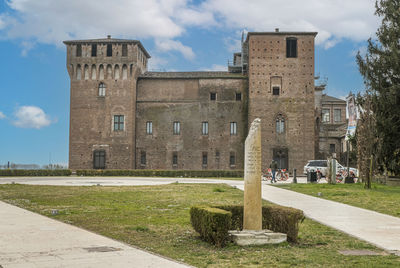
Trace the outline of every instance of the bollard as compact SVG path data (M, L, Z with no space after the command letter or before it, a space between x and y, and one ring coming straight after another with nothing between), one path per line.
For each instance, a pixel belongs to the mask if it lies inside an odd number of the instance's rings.
M296 171L298 170L294 169L293 170L293 183L297 183L297 176Z

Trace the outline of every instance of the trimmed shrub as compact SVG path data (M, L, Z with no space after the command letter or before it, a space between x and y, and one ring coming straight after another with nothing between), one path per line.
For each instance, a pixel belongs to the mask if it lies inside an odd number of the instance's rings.
M206 241L216 245L218 247L223 247L229 239L228 231L230 230L231 222L231 218L232 214L228 211L216 208L206 207L197 207L195 206L190 209L191 222L194 229L199 233L201 238Z
M71 170L67 169L48 170L44 169L32 170L10 169L7 169L5 170L0 170L0 176L69 176L72 174Z
M271 231L283 233L287 234L288 241L293 242L297 241L299 227L299 223L304 220L304 216L303 211L293 208L276 205L271 205L267 206L262 206L262 228L271 230ZM228 211L232 212L232 219L231 228L234 230L243 230L243 206L237 205L235 206L217 206L217 208Z
M190 177L194 178L199 177L243 177L243 170L146 170L142 169L130 170L107 170L109 169L101 170L76 170L76 174L79 176L130 176L153 177Z

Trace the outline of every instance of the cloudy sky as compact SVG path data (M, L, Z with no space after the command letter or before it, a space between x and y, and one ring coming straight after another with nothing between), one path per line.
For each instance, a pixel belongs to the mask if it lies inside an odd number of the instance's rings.
M355 53L365 51L366 39L373 37L380 21L374 14L374 0L207 0L203 1L177 0L42 0L0 0L0 72L1 76L0 93L0 164L10 162L43 164L68 162L69 100L69 80L65 66L65 49L62 40L102 38L109 34L115 38L140 39L151 55L150 69L171 71L226 70L227 61L231 59L231 54L240 48L241 33L249 31L273 31L276 27L283 31L317 31L316 62L316 73L328 79L327 94L341 98L351 92L363 90L363 84L355 62Z

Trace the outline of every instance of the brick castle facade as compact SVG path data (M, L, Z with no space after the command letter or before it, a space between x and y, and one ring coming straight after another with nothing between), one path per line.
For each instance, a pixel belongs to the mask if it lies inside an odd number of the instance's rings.
M316 122L316 104L314 80L314 46L315 32L280 32L277 28L276 32L249 32L242 42L242 51L234 54L234 59L227 72L147 72L147 61L151 57L139 41L109 38L103 39L64 41L67 47L67 67L71 82L69 165L71 169L90 169L95 168L118 169L223 169L244 169L244 141L250 124L256 117L261 118L262 130L262 168L267 168L274 157L282 168L301 170L306 162L315 157L318 146L318 134Z

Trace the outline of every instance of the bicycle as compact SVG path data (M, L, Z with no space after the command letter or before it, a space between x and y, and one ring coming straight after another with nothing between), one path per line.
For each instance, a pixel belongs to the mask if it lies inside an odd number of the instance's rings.
M289 174L286 169L277 169L275 175L275 181L285 181L289 179ZM262 180L265 181L270 181L272 184L272 172L271 168L268 168L262 175Z

